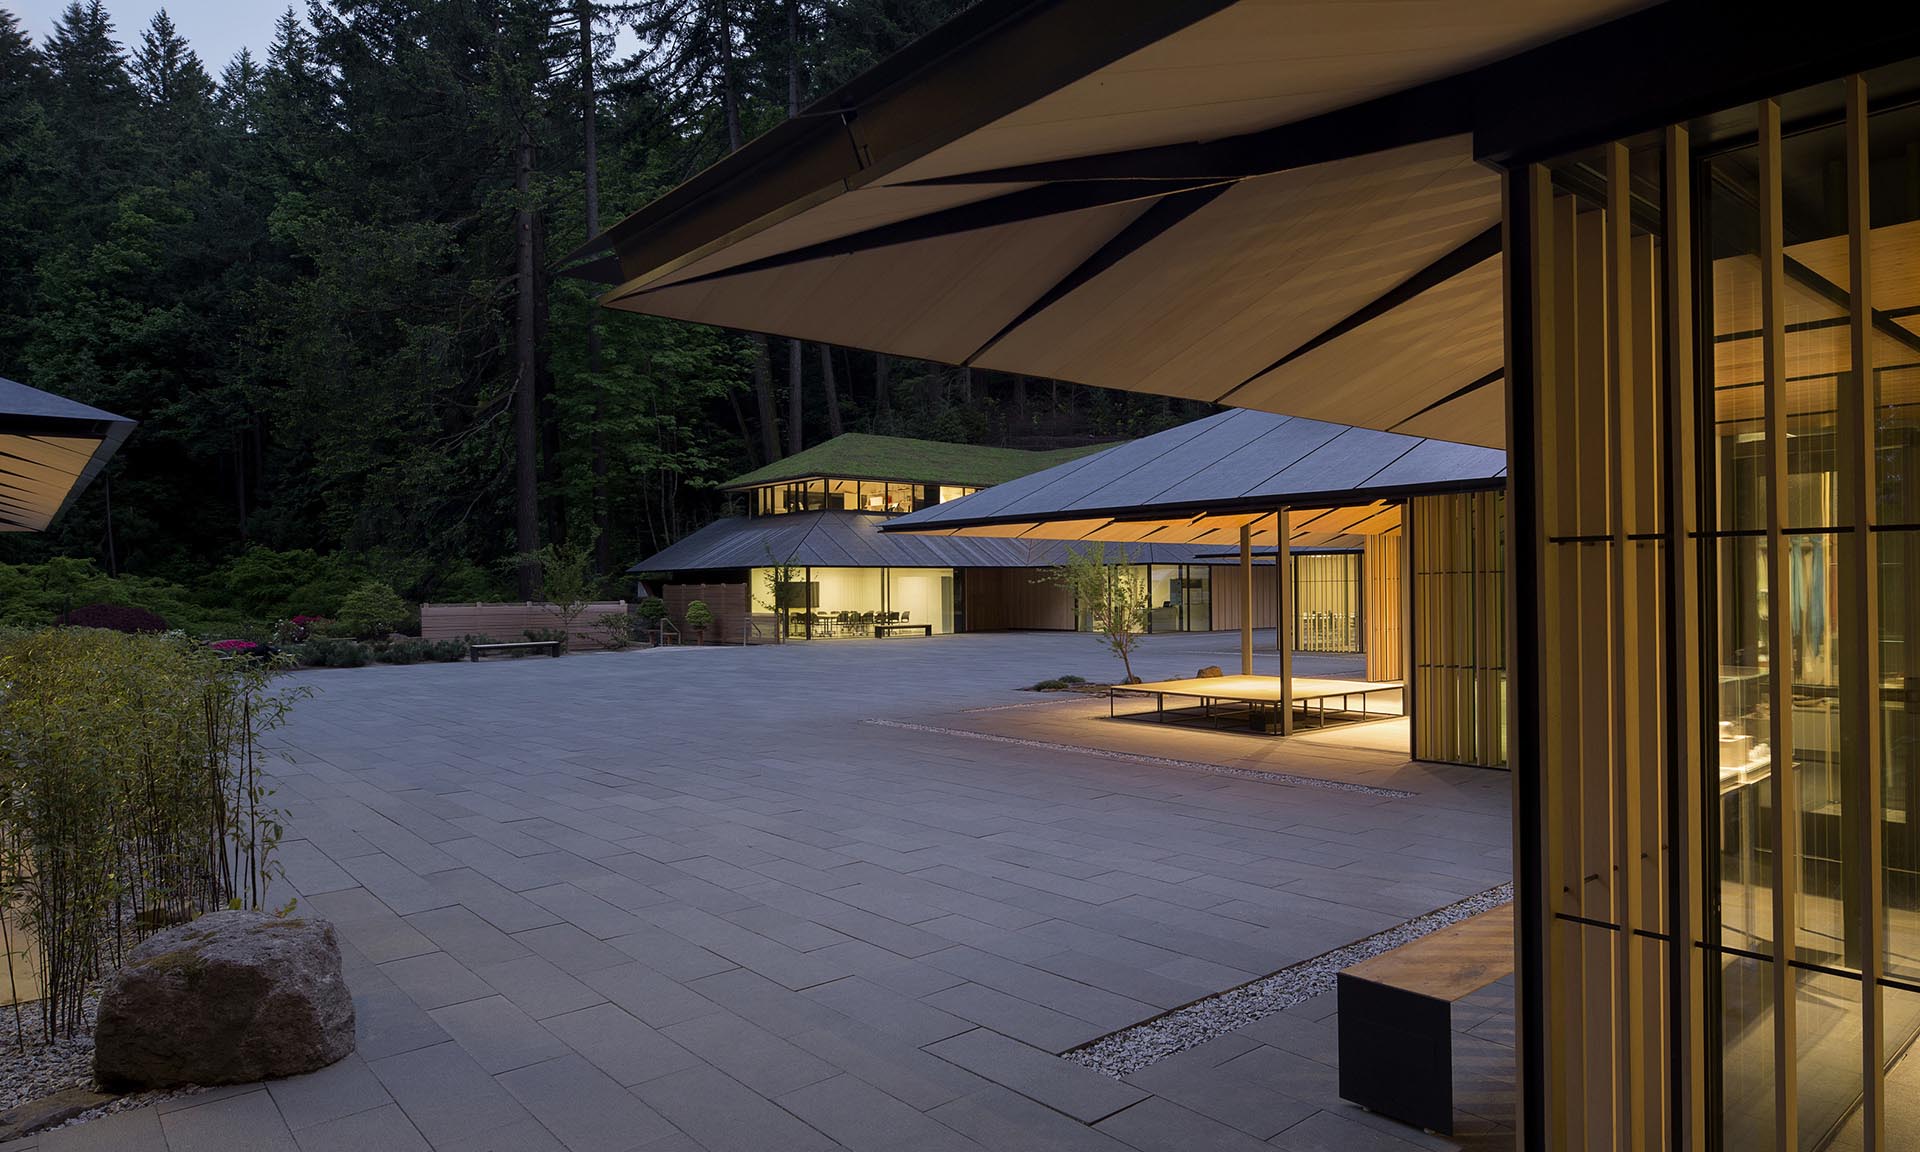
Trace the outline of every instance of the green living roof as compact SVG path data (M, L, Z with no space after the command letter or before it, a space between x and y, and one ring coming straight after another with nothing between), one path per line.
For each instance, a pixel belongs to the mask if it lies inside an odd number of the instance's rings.
M1113 446L1109 443L1045 451L1035 451L858 433L847 433L728 481L721 488L736 489L815 477L938 483L979 487L1003 483Z

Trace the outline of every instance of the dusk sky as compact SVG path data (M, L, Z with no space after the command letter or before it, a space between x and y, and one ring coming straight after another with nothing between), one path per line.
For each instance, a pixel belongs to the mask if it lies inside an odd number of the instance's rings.
M275 21L288 5L281 0L137 0L106 0L106 8L113 18L116 39L131 50L154 13L164 7L216 80L228 60L244 45L262 60L271 41ZM69 0L0 0L0 7L12 11L37 44L43 41L61 12L66 9ZM296 8L304 10L304 0Z

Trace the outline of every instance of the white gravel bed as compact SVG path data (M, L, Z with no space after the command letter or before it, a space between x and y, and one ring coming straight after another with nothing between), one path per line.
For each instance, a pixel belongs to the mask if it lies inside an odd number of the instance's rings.
M1118 1078L1333 989L1340 970L1390 950L1433 931L1513 900L1513 885L1503 884L1334 950L1115 1033L1063 1054L1063 1058Z
M1417 796L1415 792L1312 777L1125 752L916 723L877 718L871 718L867 723L881 726L989 741L1056 752L1075 753L1112 760L1187 770L1287 785L1389 798L1409 798Z
M38 1002L21 1005L17 1033L13 1006L0 1007L0 1113L26 1102L76 1087L97 1091L92 1069L93 1045L91 1030L99 999L97 993L88 996L84 1006L86 1029L82 1034L45 1043ZM192 1087L173 1090L160 1090L122 1095L67 1122L71 1125L114 1112L200 1092L206 1089Z

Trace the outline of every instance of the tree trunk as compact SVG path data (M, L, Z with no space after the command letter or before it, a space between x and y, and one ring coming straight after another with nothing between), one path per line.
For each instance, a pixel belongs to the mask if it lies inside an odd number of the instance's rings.
M890 374L890 357L883 353L875 353L875 423L884 422L890 424L891 389ZM884 431L884 429L876 427L875 431Z
M516 276L516 372L514 401L516 550L525 557L518 566L517 583L520 599L534 599L538 582L537 564L529 555L538 549L537 495L536 484L537 455L535 321L533 245L533 215L529 201L534 150L529 130L523 125L516 149L516 190L519 200L515 218Z
M803 420L803 343L797 339L790 339L789 343L788 374L788 455L797 455L804 448Z
M970 405L973 398L973 369L968 366L963 366L959 369L958 378L961 405Z
M832 438L840 436L844 431L838 396L832 349L827 344L819 344L818 348L823 390L827 408L829 434Z
M593 390L593 425L590 436L593 505L595 529L594 564L596 572L603 575L611 570L611 510L607 487L608 461L604 426L606 393L600 377L601 338L598 326L599 306L591 305L586 318L586 364ZM593 48L594 8L592 0L576 0L576 15L580 24L586 240L590 242L600 233L596 127L597 95Z
M754 469L765 463L755 448L754 438L743 410L740 405L738 395L731 390L727 390L727 397L744 442L749 462Z
M1016 375L1013 380L1012 393L1012 405L1014 412L1024 426L1028 416L1027 381L1026 375Z
M756 335L752 373L762 453L768 462L779 460L782 456L771 375L769 339L763 335Z
M562 465L564 439L556 383L551 365L550 315L551 279L547 258L546 220L541 212L533 213L534 335L536 396L541 444L541 467L539 482L546 540L559 542L569 539L565 502Z

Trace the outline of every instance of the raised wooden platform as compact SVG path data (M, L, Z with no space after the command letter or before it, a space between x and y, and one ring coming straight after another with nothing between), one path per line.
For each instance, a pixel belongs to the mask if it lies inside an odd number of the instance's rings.
M1232 675L1116 685L1109 690L1110 716L1116 716L1112 701L1122 695L1153 696L1157 704L1152 717L1163 722L1194 718L1177 711L1170 713L1166 706L1167 697L1198 702L1202 719L1211 719L1215 705L1244 708L1255 730L1277 730L1278 711L1283 706L1299 708L1304 715L1314 715L1313 705L1318 704L1318 722L1322 728L1328 723L1328 702L1338 698L1342 703L1336 715L1350 716L1352 702L1358 698L1360 719L1376 715L1368 710L1367 698L1370 694L1403 689L1401 681L1369 681L1300 677L1294 678L1289 685L1279 677Z

